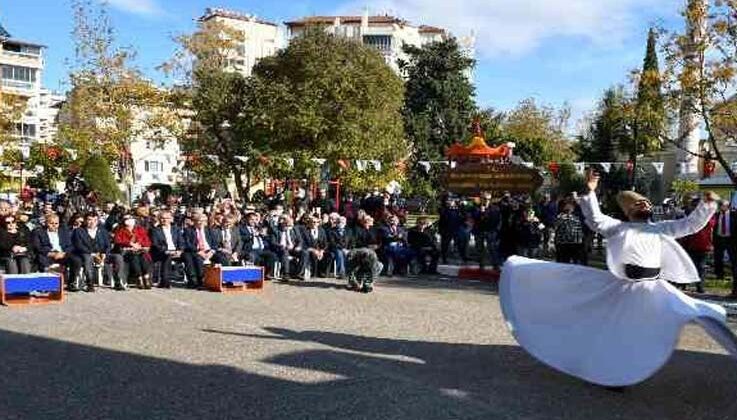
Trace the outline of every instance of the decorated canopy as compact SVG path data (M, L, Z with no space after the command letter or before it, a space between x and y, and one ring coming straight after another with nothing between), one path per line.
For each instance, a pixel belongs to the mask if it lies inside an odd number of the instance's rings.
M486 142L478 120L475 120L473 124L474 134L471 143L467 146L457 143L453 145L446 150L446 155L449 159L466 158L493 159L503 159L511 157L512 149L509 145L503 145L496 147L489 147Z
M447 190L458 194L471 195L477 195L483 192L488 192L494 195L501 195L506 192L512 192L531 193L541 186L543 179L537 170L512 162L513 143L490 148L486 143L478 119L473 122L474 137L468 147L457 143L447 149L446 154L449 160L456 161L457 165L452 165L444 176L444 185Z

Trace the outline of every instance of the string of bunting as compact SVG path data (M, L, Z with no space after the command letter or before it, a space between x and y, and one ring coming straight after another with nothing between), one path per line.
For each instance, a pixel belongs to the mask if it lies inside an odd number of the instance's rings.
M357 160L339 159L336 163L342 169L347 170L354 166L360 173L369 170L381 171L383 166L381 160ZM583 174L587 165L598 165L605 173L609 173L614 165L620 165L625 167L629 170L633 168L633 163L629 161L627 162L573 162L576 173ZM451 169L456 167L456 161L440 160L434 161L422 160L416 163L428 174L433 166L450 166ZM663 174L664 166L664 162L649 162L660 176ZM557 173L561 165L556 162L551 162L546 169L552 172ZM327 159L321 158L312 158L311 161L322 167L327 161ZM295 164L295 159L291 158L283 158L287 165L292 169ZM235 159L246 164L250 159L250 157L244 156L234 156ZM529 168L535 168L534 162L521 161L520 164ZM205 157L217 163L219 160L217 156L213 155L206 155Z

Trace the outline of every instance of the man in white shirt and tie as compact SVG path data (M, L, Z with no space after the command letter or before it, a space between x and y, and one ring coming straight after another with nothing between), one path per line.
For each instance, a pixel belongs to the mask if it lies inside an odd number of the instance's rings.
M171 288L171 268L173 261L180 260L184 246L184 241L182 233L180 229L173 225L173 215L170 211L164 210L159 216L159 226L151 230L151 254L155 262L159 263L159 288Z
M223 264L225 261L223 254L216 251L217 242L213 240L213 234L207 226L207 217L203 214L197 214L193 216L194 225L190 228L187 228L184 233L184 252L183 254L188 281L187 285L190 288L202 287L204 278L204 265L209 264Z

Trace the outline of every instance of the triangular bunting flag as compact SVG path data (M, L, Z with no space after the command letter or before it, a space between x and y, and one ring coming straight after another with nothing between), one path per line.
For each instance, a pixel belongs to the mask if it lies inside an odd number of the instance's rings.
M612 163L608 162L601 162L600 164L605 173L609 173L612 165Z
M652 162L652 164L658 174L661 175L663 174L664 164L664 162Z
M584 174L585 170L585 163L581 162L575 162L574 165L577 173L580 174Z
M429 161L418 161L418 165L422 166L427 174L428 173L430 172L431 165Z

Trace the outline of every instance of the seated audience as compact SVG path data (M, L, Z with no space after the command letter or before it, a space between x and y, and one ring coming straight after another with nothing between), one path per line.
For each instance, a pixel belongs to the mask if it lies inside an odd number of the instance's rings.
M30 236L25 229L19 228L17 218L12 215L7 215L2 220L2 227L0 227L0 260L5 271L10 274L27 274L31 272L32 251L31 249Z
M43 225L34 230L31 236L31 243L38 271L44 272L51 266L58 264L63 267L66 278L78 275L82 262L73 252L71 233L66 227L60 226L59 216L54 213L47 213L44 217L44 221Z
M300 258L302 254L302 239L299 231L295 228L293 219L290 216L284 215L279 218L279 224L277 229L272 235L270 239L271 248L274 252L276 259L281 263L281 272L278 277L286 280L293 275L291 268L291 260Z
M439 256L439 252L435 236L432 232L428 229L430 225L429 220L425 217L420 217L417 222L417 225L408 231L408 242L420 266L420 274L437 274L437 268Z
M106 263L112 265L115 270L115 290L125 290L127 286L127 276L126 267L122 255L110 253L112 247L109 234L103 227L99 226L99 221L96 213L91 212L85 215L83 226L76 229L72 232L72 242L75 255L81 259L86 280L85 292L95 292L96 267L104 267ZM69 286L70 291L79 291L78 277L74 276Z
M173 225L173 215L169 210L160 212L159 221L159 225L151 230L151 255L153 260L159 264L159 282L158 287L163 288L171 288L171 271L172 263L180 261L185 247L183 235L181 229Z
M122 225L115 229L113 236L113 253L122 255L126 266L126 270L128 274L128 278L133 277L136 282L138 287L142 289L150 289L152 286L150 275L150 266L148 252L151 246L151 242L146 229L142 226L137 225L137 220L133 215L129 214L123 216Z

